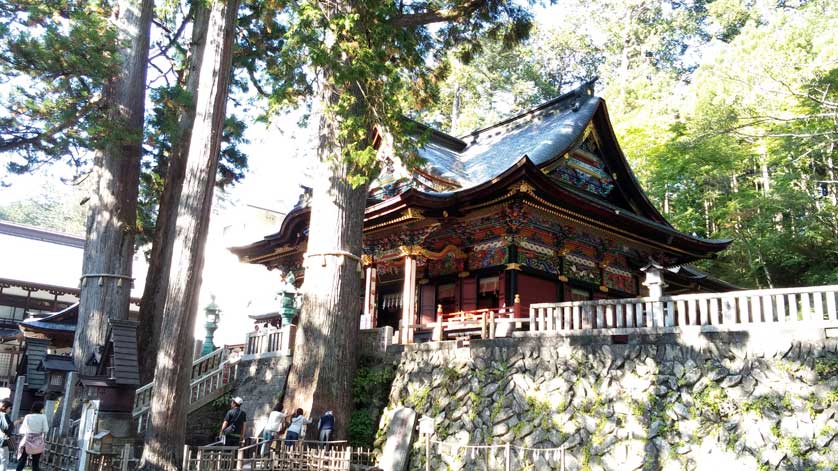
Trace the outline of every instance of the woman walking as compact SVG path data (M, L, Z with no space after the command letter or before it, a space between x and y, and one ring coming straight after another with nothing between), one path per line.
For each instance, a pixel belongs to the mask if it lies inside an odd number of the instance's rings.
M23 438L18 448L18 463L16 469L18 471L23 471L27 461L27 457L31 457L32 465L32 471L40 471L39 464L41 456L45 448L45 435L49 429L48 421L46 417L43 413L44 406L43 402L34 402L31 408L31 413L25 416L20 426L19 431Z

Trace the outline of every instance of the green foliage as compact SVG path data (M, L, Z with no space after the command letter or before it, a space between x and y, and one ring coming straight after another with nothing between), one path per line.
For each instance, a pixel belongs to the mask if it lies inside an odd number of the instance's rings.
M376 418L373 413L366 409L358 410L352 412L348 429L348 440L354 446L369 446L374 443L378 424Z
M269 94L268 115L283 107L296 106L310 99L316 84L319 88L323 126L337 139L328 158L348 168L348 181L354 185L365 184L377 175L383 162L374 146L371 134L375 129L392 134L395 153L409 167L418 163L413 150L420 132L413 122L402 118L411 111L419 112L435 102L440 81L448 73L449 63L442 51L457 50L461 56L470 57L480 50L480 38L488 37L510 44L528 35L530 18L524 7L514 1L496 0L480 3L478 8L451 1L419 1L406 4L386 1L351 2L327 4L308 0L299 2L266 1L266 5L276 11L274 18L284 29L282 50L278 58L262 71ZM438 23L433 32L427 26Z
M44 188L40 194L32 198L13 202L5 205L0 206L0 219L16 223L25 224L81 236L85 234L86 206L80 204L84 198L84 194L80 188L72 186L60 187L52 184L51 188Z
M669 110L656 115L629 117L634 123L621 123L618 127L626 130L622 141L651 197L678 229L706 238L734 238L734 244L718 258L701 264L713 274L748 287L783 286L831 283L838 279L836 233L838 226L834 184L820 182L835 180L829 151L838 137L834 128L821 117L834 114L838 33L826 26L838 20L838 10L832 2L812 1L797 9L764 9L758 13L737 0L718 0L707 7L716 27L714 34L729 42L712 45L718 52L701 63L688 85L660 102Z
M7 170L13 173L26 173L46 163L61 159L81 173L88 164L90 156L84 150L100 147L107 141L119 137L120 130L107 120L102 93L109 79L117 74L120 66L117 52L116 33L108 20L110 13L108 4L99 2L79 2L58 0L47 2L15 2L0 10L0 81L6 88L0 98L0 152L15 153L17 158L8 160Z
M352 393L354 408L348 429L349 441L354 446L372 447L377 439L378 423L382 412L388 402L391 385L395 377L395 369L392 365L380 362L376 357L365 357L359 358L359 363L353 383ZM427 392L422 400L427 400Z
M831 358L816 358L814 369L820 379L829 379L838 375L838 357L833 357Z
M785 410L791 410L790 398L777 394L755 397L756 398L740 403L740 409L744 412L752 412L761 417L765 415L767 410L777 414L781 413Z
M725 390L716 384L709 385L699 393L695 395L694 399L695 405L692 411L694 417L705 417L711 420L717 420L726 418L728 409L729 399Z

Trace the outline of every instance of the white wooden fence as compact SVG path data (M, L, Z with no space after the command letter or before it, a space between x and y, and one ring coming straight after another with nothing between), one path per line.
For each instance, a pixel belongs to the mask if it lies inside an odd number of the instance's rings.
M598 329L703 326L710 325L734 328L758 324L790 324L797 323L838 325L838 285L782 289L738 291L724 293L696 294L647 298L639 298L535 304L531 305L529 319L530 331L541 332L554 332Z

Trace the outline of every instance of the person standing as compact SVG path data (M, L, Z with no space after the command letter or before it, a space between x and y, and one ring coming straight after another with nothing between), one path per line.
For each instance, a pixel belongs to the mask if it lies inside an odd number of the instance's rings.
M231 400L231 408L225 415L221 428L220 436L222 437L225 446L239 446L242 438L245 434L246 430L246 413L240 408L244 400L240 397L236 397Z
M273 440L281 429L282 424L284 423L285 415L282 409L282 402L277 402L269 416L266 424L262 432L262 439L264 442L261 449L261 455L265 455L270 444L270 440Z
M8 414L12 407L12 403L7 399L0 401L0 471L6 471L9 463L9 453L12 448L12 443L11 439L14 433L14 426L12 421Z
M18 471L23 471L27 461L27 457L31 457L32 465L32 471L40 471L39 463L45 448L45 435L49 429L48 419L43 413L44 405L41 401L33 403L31 409L31 413L25 416L18 431L24 437L18 447L18 463L16 469Z
M319 442L330 442L332 432L334 428L334 417L333 413L330 409L318 420Z
M303 414L303 409L298 408L293 415L291 419L291 422L286 433L286 437L285 442L286 446L293 446L296 441L299 440L303 426L311 423L311 420L307 419Z

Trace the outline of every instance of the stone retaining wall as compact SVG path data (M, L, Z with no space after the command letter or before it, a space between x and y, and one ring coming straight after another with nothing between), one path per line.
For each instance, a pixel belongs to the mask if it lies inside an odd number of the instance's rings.
M505 460L455 448L467 444L512 445L535 448L566 447L566 470L814 470L834 470L838 455L838 339L826 338L823 329L776 329L751 332L703 334L691 338L669 334L631 337L628 344L614 344L611 336L563 337L530 337L473 341L470 347L458 348L451 342L410 346L402 355L390 397L389 409L404 405L436 419L436 439L447 444L434 446L430 470L505 470ZM512 453L510 469L559 469L555 456ZM425 470L423 442L413 445L410 470ZM387 426L385 414L379 429L379 448Z

